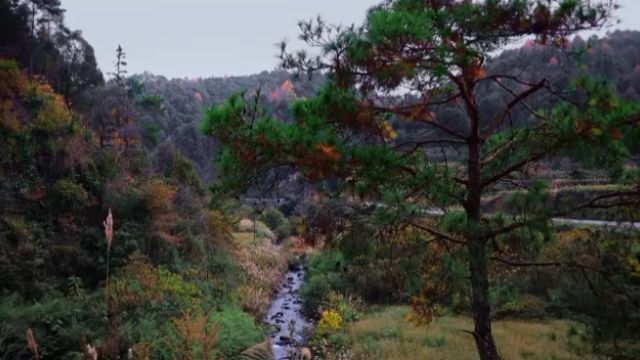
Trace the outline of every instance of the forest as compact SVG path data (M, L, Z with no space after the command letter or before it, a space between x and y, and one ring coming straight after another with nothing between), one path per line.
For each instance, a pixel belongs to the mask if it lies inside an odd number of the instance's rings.
M640 30L615 30L603 35L584 35L614 22L619 8L615 1L553 0L387 0L370 8L362 25L332 25L314 14L298 23L301 45L280 44L274 49L280 68L252 75L172 79L149 72L130 74L126 47L113 48L113 68L99 69L94 49L81 32L66 26L64 2L57 0L0 0L0 359L366 360L461 359L640 359Z

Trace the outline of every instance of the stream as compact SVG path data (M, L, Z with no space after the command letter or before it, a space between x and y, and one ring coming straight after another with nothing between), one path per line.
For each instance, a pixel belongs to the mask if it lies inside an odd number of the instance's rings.
M300 298L299 291L305 280L305 272L302 266L291 267L278 289L277 295L274 299L264 321L271 327L270 335L276 360L286 360L290 359L290 355L297 353L297 349L305 343L305 329L310 323L303 314L302 309L302 302Z
M278 288L277 294L272 303L264 320L269 327L273 351L276 360L301 359L299 351L305 344L306 328L312 324L303 314L303 304L299 292L305 280L305 271L303 265L291 266ZM563 219L552 219L557 223L599 226L622 226L626 228L633 228L640 229L640 223L634 222L615 222L591 220ZM443 212L437 211L430 211L430 215L441 216Z

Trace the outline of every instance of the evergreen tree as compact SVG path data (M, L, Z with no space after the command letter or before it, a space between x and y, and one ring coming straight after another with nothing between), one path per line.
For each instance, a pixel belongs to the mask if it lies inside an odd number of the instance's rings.
M475 326L472 333L481 359L501 358L492 333L489 266L492 262L513 266L554 266L595 271L569 259L550 261L538 259L540 243L550 237L552 219L588 207L636 206L640 201L638 174L625 174L623 166L629 155L627 146L639 140L640 104L618 99L610 84L583 76L575 80L571 94L553 86L552 80L533 73L523 77L523 68L508 68L493 72L486 70L493 53L527 36L534 36L539 45L565 47L569 36L581 30L598 28L606 24L616 7L613 1L544 0L536 1L508 0L463 1L445 0L389 0L369 10L364 26L347 28L327 26L321 19L300 23L301 39L322 51L315 57L303 51L289 53L283 43L281 57L284 67L302 72L327 72L330 83L313 98L299 101L293 107L294 123L279 122L246 97L237 94L222 105L209 110L202 129L221 140L224 146L220 159L221 177L213 193L224 194L250 186L256 178L276 167L295 165L311 180L341 180L340 191L352 200L355 195L376 206L371 215L379 226L420 230L432 236L432 243L467 261L472 298L471 303ZM628 187L575 204L553 204L543 180L531 165L558 156L571 156L609 171L612 180L626 181ZM494 193L504 184L516 184L518 189L509 200L514 210L505 215L483 211L483 195ZM425 288L424 295L415 301L416 312L428 321L433 316L440 286ZM435 144L444 144L464 154L462 162L434 161L428 150ZM555 108L531 108L527 101L544 96L554 99ZM480 106L494 90L505 94L506 101L491 100L491 111L483 112ZM414 125L409 132L399 133L396 124L409 122ZM454 110L449 117L440 117L442 109ZM444 216L429 216L437 208ZM512 119L517 114L527 119Z

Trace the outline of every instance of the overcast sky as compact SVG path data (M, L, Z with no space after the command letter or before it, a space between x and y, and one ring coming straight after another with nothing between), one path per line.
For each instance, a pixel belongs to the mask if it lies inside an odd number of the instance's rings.
M130 74L146 71L169 77L200 77L250 74L273 69L277 66L275 43L285 38L295 40L298 34L297 21L321 14L327 22L347 24L362 22L367 9L380 1L370 0L61 0L66 11L66 23L70 28L82 30L85 38L93 45L101 69L106 72L112 70L117 45L121 44L127 53L128 69ZM640 0L619 0L623 8L617 14L621 21L615 28L640 30Z

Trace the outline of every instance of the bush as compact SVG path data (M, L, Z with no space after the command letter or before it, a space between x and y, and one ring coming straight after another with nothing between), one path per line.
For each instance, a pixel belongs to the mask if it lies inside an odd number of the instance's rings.
M91 297L68 298L58 293L50 293L43 301L32 303L24 302L16 296L4 298L0 304L0 349L0 354L3 358L20 360L33 358L32 354L25 351L27 329L31 328L39 345L41 358L58 359L67 359L78 358L82 352L82 343L85 338L96 338L105 327L101 317L95 315L102 312L104 308L104 298L96 293Z
M169 346L170 342L177 340L178 335L168 319L162 318L153 313L145 313L140 317L134 318L122 325L120 330L121 332L122 341L127 344L132 344L131 346L137 358L143 359L146 355L153 359L158 359L165 360L173 359L177 356L174 346Z
M285 238L292 234L292 226L289 220L277 209L271 208L271 209L264 210L260 216L260 220L266 224L269 228L273 230L279 239Z
M330 334L339 331L343 328L343 319L339 312L334 310L323 310L321 318L318 323L317 332L320 334Z
M307 282L301 290L301 297L304 302L306 312L311 316L316 317L321 306L328 298L331 293L346 293L348 289L348 285L341 273L344 263L344 256L339 251L326 251L318 253L311 257L308 268L308 277Z
M267 224L272 230L278 227L282 224L288 221L280 211L274 208L270 208L262 212L260 216L260 220Z
M230 306L211 316L211 322L219 322L220 326L217 348L220 354L227 358L233 358L246 349L262 341L265 335L263 329L256 324L252 316L237 307Z
M339 293L331 292L326 298L325 302L323 303L323 307L327 309L331 309L335 311L340 314L341 318L346 322L353 322L358 320L360 311L365 307L360 300L355 298L351 296L345 296Z
M345 258L343 254L339 251L335 250L328 250L321 252L317 253L313 256L311 258L309 262L309 277L322 274L341 271L345 265Z
M81 211L84 207L88 205L89 195L85 189L79 184L68 178L64 178L57 181L50 189L50 200L53 208L60 212L69 212L71 213Z

